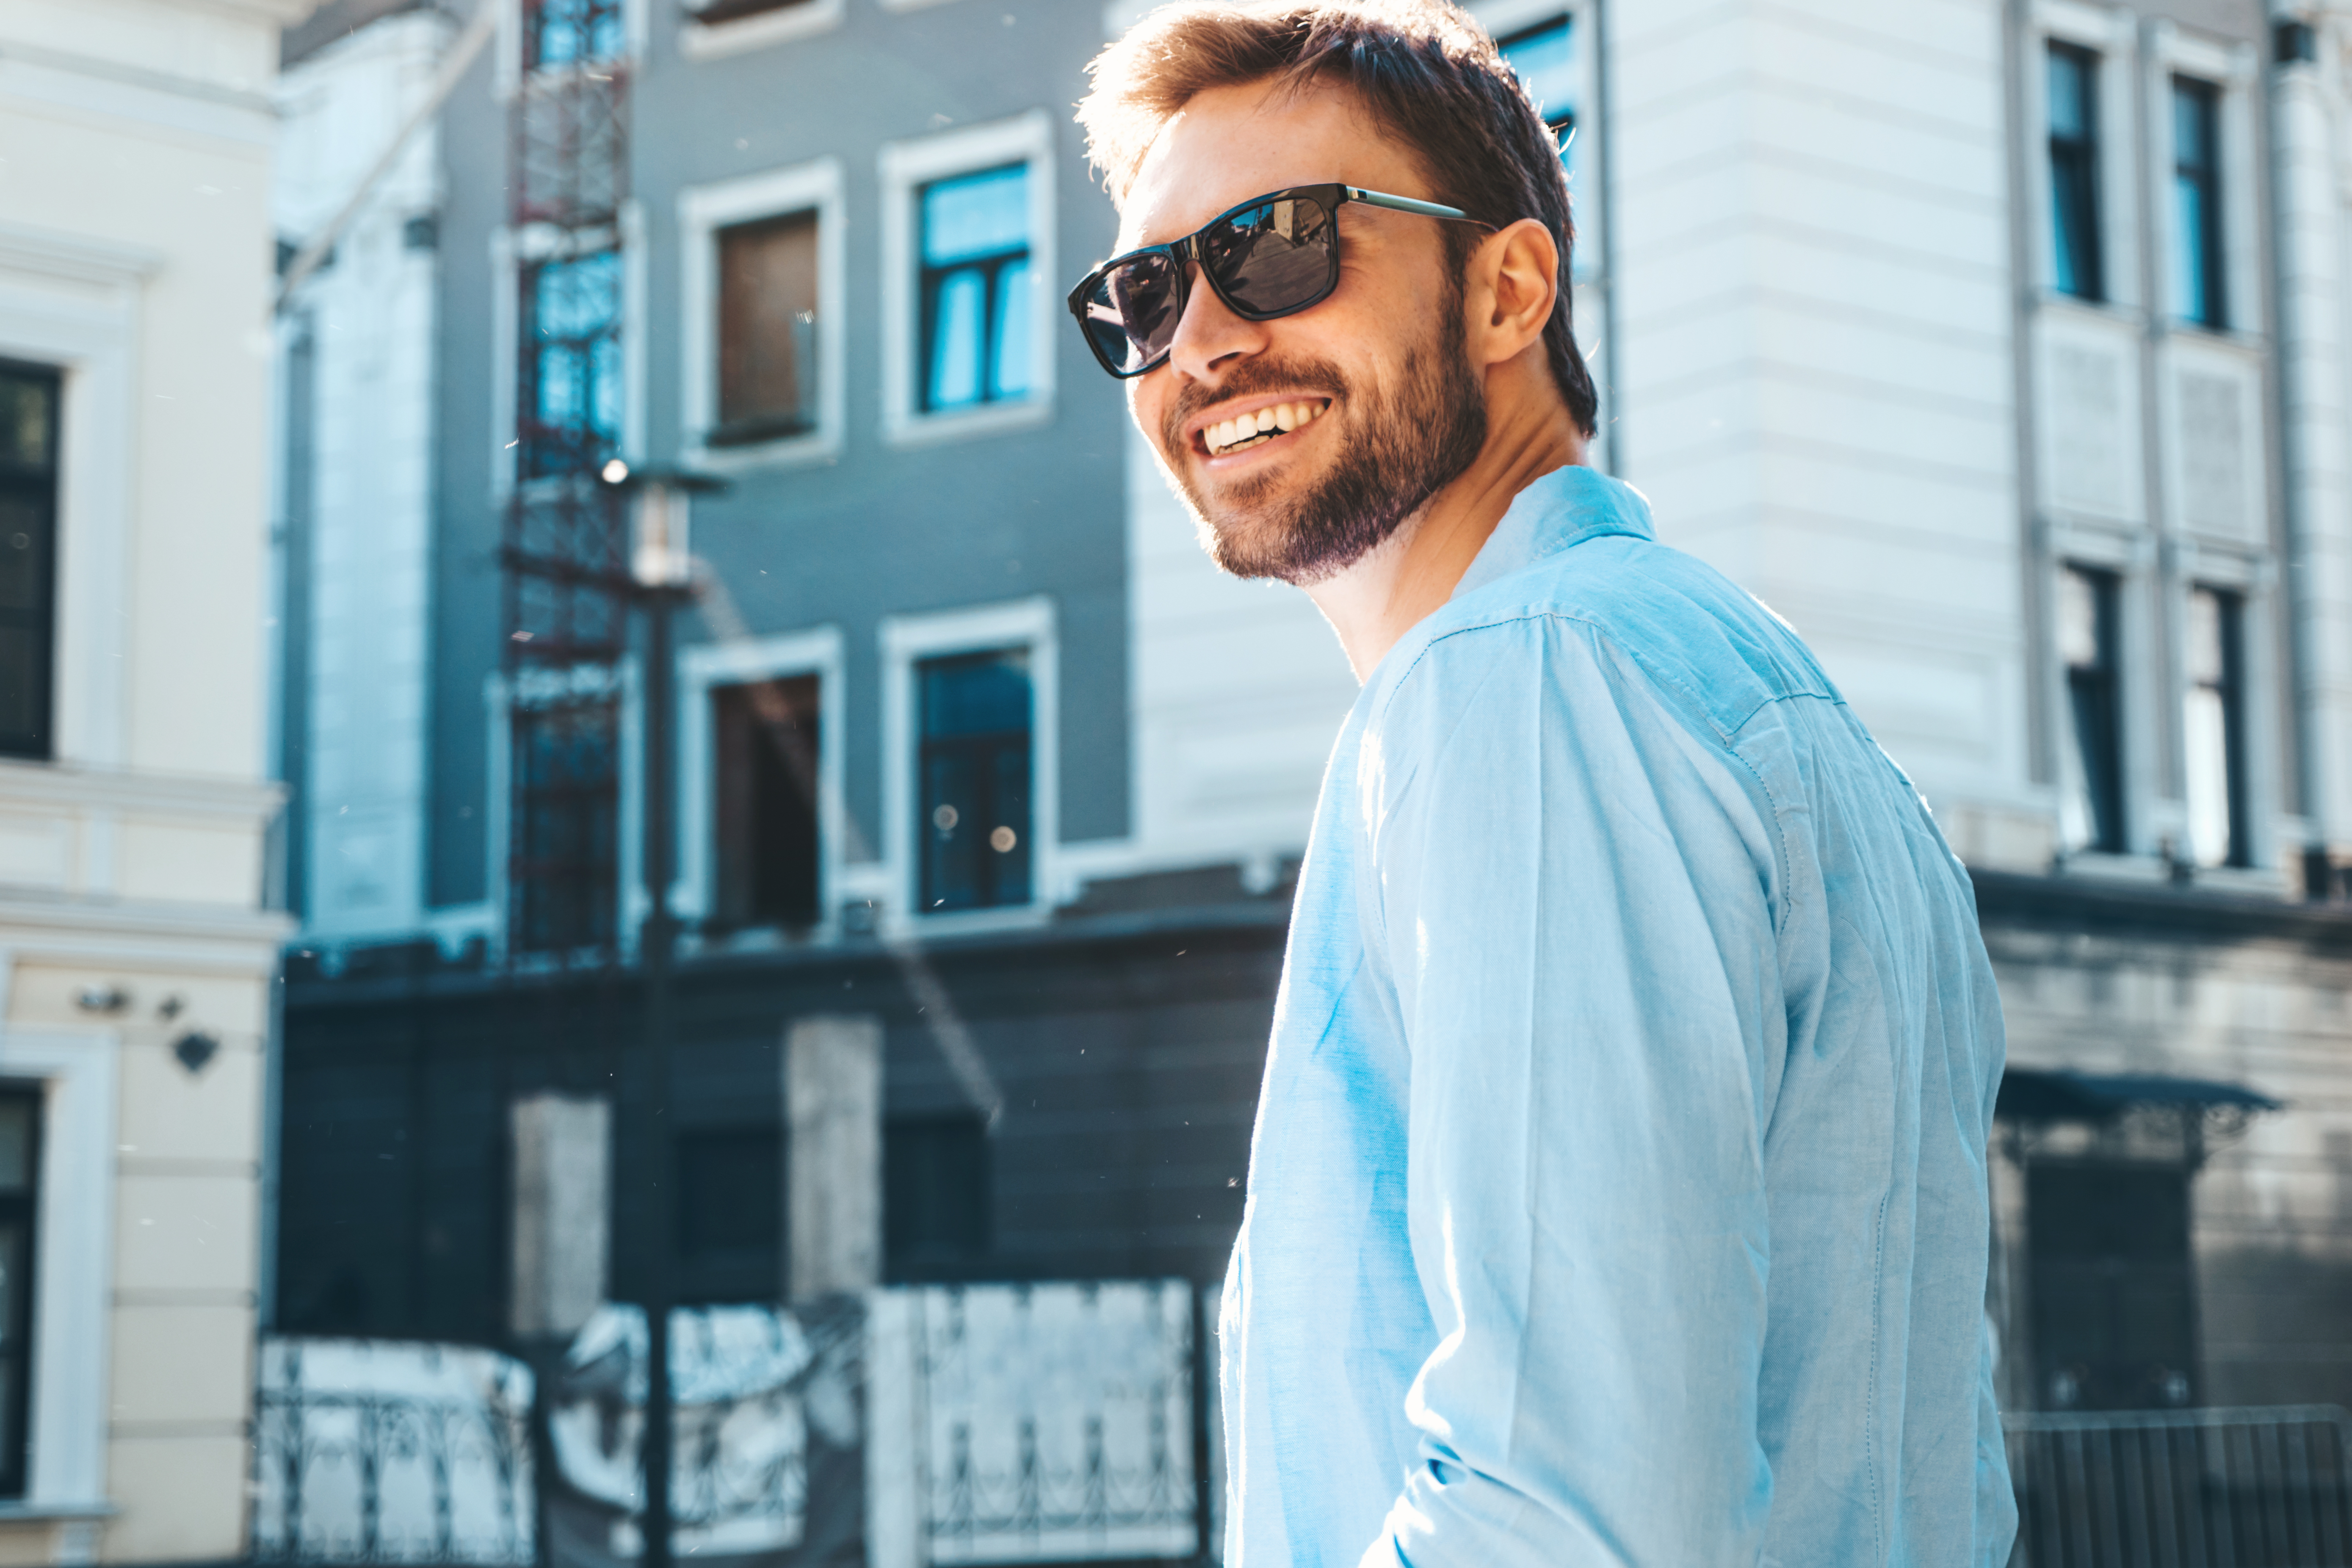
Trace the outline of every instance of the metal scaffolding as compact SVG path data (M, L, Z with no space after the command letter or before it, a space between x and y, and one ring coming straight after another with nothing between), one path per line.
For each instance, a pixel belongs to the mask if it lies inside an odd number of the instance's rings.
M622 665L626 636L625 522L621 497L598 474L618 453L621 439L622 209L627 188L627 74L621 0L520 0L519 79L511 101L510 220L515 242L518 333L511 489L503 526L504 656L509 721L506 931L509 953L608 959L618 939Z

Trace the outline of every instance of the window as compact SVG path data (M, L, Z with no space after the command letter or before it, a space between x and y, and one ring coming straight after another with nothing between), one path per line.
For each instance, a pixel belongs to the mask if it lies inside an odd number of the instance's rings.
M2188 685L2184 720L2189 847L2193 862L2204 868L2251 864L2246 821L2242 683L2242 603L2236 595L2208 588L2194 588L2189 595L2186 653Z
M1497 46L1504 58L1519 77L1566 153L1576 128L1578 68L1571 19L1564 16L1507 36Z
M521 279L524 319L520 472L525 479L593 471L617 451L620 435L622 387L620 333L622 267L618 251L607 250L542 261L523 268Z
M39 1169L42 1098L37 1088L16 1087L0 1092L0 1498L21 1499L26 1490L27 1468L35 1230Z
M44 758L50 755L53 693L55 566L60 380L53 370L0 363L0 754Z
M2033 1344L2041 1398L2049 1408L2145 1409L2189 1405L2194 1395L2195 1308L2189 1236L2189 1170L2184 1165L2051 1163L2029 1166L2027 1187L2028 1246Z
M676 1146L677 1243L681 1298L688 1301L775 1300L783 1280L783 1142L779 1130L772 1127L710 1131L683 1134Z
M807 928L821 919L817 771L819 679L807 676L791 679L717 687L711 690L713 746L717 795L713 923L722 929L758 926Z
M510 926L522 952L560 952L608 944L614 939L617 903L618 706L611 700L590 700L510 710L514 763L520 783L511 816L516 838L508 876L515 904Z
M1024 163L932 182L919 190L921 408L935 412L1023 397L1031 390L1033 286L1029 224L1029 165Z
M2054 285L2058 291L2095 302L2105 299L2100 232L2098 108L2098 56L2076 46L2054 42L2049 47L2047 66L2048 146Z
M2180 320L2217 329L2229 325L2225 289L2222 212L2219 162L2219 90L2212 83L2182 77L2172 81L2174 229L2174 314Z
M716 236L719 271L718 424L707 438L712 446L745 444L805 432L816 425L818 384L818 216L812 211L724 228Z
M615 58L623 52L623 0L522 0L524 58L528 68L536 69Z
M2121 736L2116 642L2118 584L2114 574L2069 565L2060 573L2058 645L2065 673L2070 729L2065 783L2061 805L2061 837L2065 847L2121 854L2126 843L2122 805Z
M919 714L919 910L926 913L1027 904L1031 900L1032 829L1031 781L1033 691L1027 649L1013 648L925 660L916 667Z
M891 1279L943 1270L984 1257L991 1246L991 1180L988 1137L983 1121L974 1114L891 1120L884 1129L884 1217L886 1268Z
M698 4L693 0L688 0L684 9L695 22L707 26L716 26L746 18L792 9L809 4L811 0L702 0Z

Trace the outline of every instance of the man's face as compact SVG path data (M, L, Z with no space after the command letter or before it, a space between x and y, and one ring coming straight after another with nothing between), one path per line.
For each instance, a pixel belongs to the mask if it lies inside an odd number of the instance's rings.
M1194 514L1213 559L1228 573L1310 584L1345 568L1382 540L1475 458L1486 434L1482 390L1466 360L1461 284L1445 258L1444 222L1350 203L1339 209L1342 272L1332 295L1301 313L1261 323L1236 317L1196 271L1168 363L1129 384L1131 412ZM1118 251L1176 239L1247 199L1283 188L1333 181L1397 195L1438 200L1410 154L1382 134L1345 90L1321 88L1298 95L1256 84L1199 94L1170 122L1147 157L1125 204ZM1273 426L1254 436L1241 419Z

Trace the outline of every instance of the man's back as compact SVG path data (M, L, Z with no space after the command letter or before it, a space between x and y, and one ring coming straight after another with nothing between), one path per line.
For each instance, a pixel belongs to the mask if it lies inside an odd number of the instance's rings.
M1563 469L1525 490L1446 606L1399 643L1369 681L1335 752L1301 884L1254 1148L1250 1201L1224 1305L1226 1424L1235 1485L1229 1560L1245 1567L1403 1560L1417 1564L1988 1563L2005 1556L2013 1522L1981 1312L1989 1221L1983 1152L2002 1055L2000 1011L1964 875L1915 797L1787 628L1706 566L1652 542L1639 498L1583 468Z

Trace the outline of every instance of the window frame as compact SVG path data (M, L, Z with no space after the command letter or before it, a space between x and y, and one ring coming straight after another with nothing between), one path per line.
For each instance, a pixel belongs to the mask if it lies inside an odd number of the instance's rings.
M2159 261L2152 270L2159 296L2148 307L2161 331L2253 343L2263 338L2264 273L2257 190L2263 177L2254 92L2262 74L2261 51L2254 44L2221 40L2162 19L2149 26L2141 81L2147 158L2147 188L2153 204L2149 230ZM2172 81L2185 77L2212 87L2214 99L2215 172L2219 195L2214 207L2221 274L2219 295L2223 325L2213 325L2175 314L2176 268L2184 245L2173 188L2174 153Z
M2021 96L2034 250L2032 264L2038 297L2061 307L2108 315L2134 310L2139 304L2141 193L2137 145L2134 133L2135 74L2143 68L2143 52L2137 21L2128 12L2109 10L2075 0L2040 0L2022 46L2029 85ZM2091 55L2098 66L2095 86L2096 225L2103 295L2095 300L2058 289L2055 267L2054 196L2052 179L2047 62L2052 47L2071 47Z
M487 896L478 908L491 961L526 970L560 968L576 954L560 950L536 951L517 947L509 864L513 826L513 716L516 709L556 705L572 697L588 700L608 696L618 707L615 882L615 949L623 962L635 962L637 936L646 908L643 881L644 752L641 671L634 652L613 665L493 672L483 680L489 762L487 797Z
M845 0L792 0L773 9L719 21L706 21L693 10L682 5L677 35L679 55L687 60L698 62L716 59L814 37L839 26L845 17Z
M877 158L882 200L882 430L885 440L898 447L963 438L1045 425L1053 416L1060 340L1055 326L1066 319L1052 281L1059 277L1055 228L1055 124L1042 108L991 123L885 145ZM925 410L917 366L924 320L919 207L923 187L940 180L1018 163L1028 165L1031 288L1031 372L1029 391L1024 396L934 412Z
M933 934L1033 925L1049 918L1061 895L1059 878L1057 632L1053 600L1038 597L937 614L888 617L879 626L884 676L883 927L893 935ZM929 913L920 911L920 870L914 829L920 752L918 665L931 658L1023 647L1029 658L1032 685L1031 772L1031 898L1026 903Z
M2092 837L2080 846L2065 843L2062 814L2059 840L2062 856L2120 858L2131 854L2138 815L2134 808L2132 735L2137 728L2124 675L2131 661L2126 658L2126 601L2131 586L2130 574L2107 562L2068 555L2055 561L2051 602L2054 611L2061 605L2067 575L2080 575L2094 582L2097 609L2104 613L2100 654L2106 687L2111 777L2111 833L2104 838L2097 834L2097 801L2092 803ZM2054 614L2052 633L2061 761L2058 785L2063 795L2080 787L2086 798L2095 794L2093 780L2074 776L2083 768L2074 737L2074 668L2065 656Z
M845 171L838 158L824 158L725 181L685 187L677 196L680 264L679 317L680 374L678 410L680 459L688 466L725 475L760 468L800 466L835 459L843 448L845 425L847 310ZM817 416L814 428L762 441L711 447L707 438L717 421L720 233L727 228L814 211L817 224Z
M2224 85L2202 76L2175 69L2168 74L2165 103L2168 112L2167 157L2163 160L2169 217L2168 267L2173 298L2168 299L2168 316L2176 323L2227 333L2235 326L2231 297L2233 275L2229 242L2228 184L2225 172ZM2201 168L2191 165L2180 139L2180 119L2184 100L2198 105L2203 137ZM2183 182L2200 185L2200 232L2192 236L2182 230L2179 194ZM2190 314L2182 295L2191 251L2205 279L2201 309Z
M814 676L818 685L817 810L818 921L803 939L814 944L839 940L841 918L846 700L845 640L838 626L829 626L740 642L698 644L681 650L677 674L678 755L678 879L672 894L672 910L683 921L698 922L709 919L717 902L717 740L712 712L712 693L719 687ZM765 927L711 940L694 933L687 939L693 947L762 944L775 940Z
M2053 37L2043 39L2044 171L2052 197L2047 216L2053 291L2087 303L2104 303L2109 296L2103 218L2106 183L2101 167L2105 141L2103 57L2099 52L2071 39ZM2053 79L2063 58L2079 73L2084 125L2078 134L2065 138L2065 146L2051 113ZM2062 210L2059 177L2062 157L2079 163L2084 185L2074 212ZM2068 229L2079 226L2082 254L2075 258L2075 269L2084 287L2068 288L2059 275L2056 260L2064 250Z
M2189 806L2189 700L2202 689L2215 692L2221 709L2227 842L2223 858L2210 864L2196 860L2196 847L2184 829L2182 856L2197 864L2199 873L2251 869L2257 864L2254 841L2251 715L2248 711L2250 632L2254 608L2243 585L2218 582L2200 576L2184 583L2181 605L2183 645L2180 714L2184 814ZM2221 670L2216 681L2204 681L2195 673L2189 658L2186 632L2193 618L2195 600L2201 594L2216 601Z
M108 1427L106 1390L110 1353L110 1248L61 1244L68 1238L111 1236L119 1182L115 1132L121 1048L117 1033L13 1029L0 1034L0 1079L39 1090L43 1100L34 1243L30 1405L26 1427L33 1447L24 1495L12 1505L69 1516L103 1513Z

